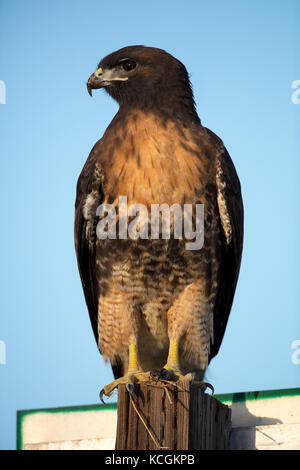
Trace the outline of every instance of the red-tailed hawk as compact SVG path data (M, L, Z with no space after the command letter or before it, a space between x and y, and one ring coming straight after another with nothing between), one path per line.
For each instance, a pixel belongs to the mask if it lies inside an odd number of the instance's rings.
M93 147L78 180L75 219L75 243L80 275L94 333L100 351L106 361L110 361L116 380L104 388L103 394L110 395L118 384L146 380L151 369L168 370L174 379L181 379L192 372L194 378L201 380L210 361L218 352L225 330L232 304L240 267L243 239L243 206L239 179L231 159L220 138L202 125L196 111L188 74L183 64L162 49L133 45L119 50L104 58L87 82L88 91L103 87L121 106L102 137ZM151 231L132 237L123 231L121 236L105 236L98 231L100 219L105 221L108 206L117 217L110 225L111 234L117 234L121 225L120 200L126 201L127 205L149 210L153 207L192 207L191 218L195 227L195 206L204 207L204 233L202 249L187 249L187 243L191 241L184 231L181 237L175 237L175 213L171 217L170 237L151 237ZM133 219L126 216L127 222Z

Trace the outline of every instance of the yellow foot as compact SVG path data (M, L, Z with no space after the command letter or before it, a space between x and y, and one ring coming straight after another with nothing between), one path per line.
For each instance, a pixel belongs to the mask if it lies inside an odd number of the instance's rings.
M214 394L214 389L210 384L203 382L197 381L197 374L192 372L185 375L183 375L179 369L179 344L178 339L174 338L170 338L169 352L167 362L163 369L160 371L152 371L152 375L153 379L169 382L175 385L177 382L182 381L192 382L199 387L204 391L208 388L210 388Z
M124 376L119 378L110 383L103 388L100 393L100 400L104 403L103 397L105 396L110 397L115 389L121 384L125 384L127 389L129 393L133 394L134 388L134 384L139 383L146 382L152 379L150 377L150 372L142 372L138 370L136 371L129 372Z

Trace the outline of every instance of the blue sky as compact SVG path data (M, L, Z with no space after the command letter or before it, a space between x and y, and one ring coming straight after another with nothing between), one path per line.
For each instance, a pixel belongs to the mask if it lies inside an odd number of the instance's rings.
M0 95L1 202L2 215L1 244L0 390L0 448L15 448L16 410L97 403L99 390L112 378L112 373L99 354L92 334L76 264L73 239L73 218L76 181L92 146L101 136L117 110L117 104L102 91L95 92L92 100L87 93L85 83L102 57L123 46L141 44L163 48L182 61L190 73L199 115L203 123L222 138L230 153L240 176L245 206L245 244L241 272L234 304L220 353L209 367L207 378L219 393L300 387L300 364L292 360L292 343L299 338L300 219L299 208L300 104L293 103L293 82L300 79L300 4L298 0L254 0L170 1L86 2L82 0L0 0L0 80L6 84L5 101Z

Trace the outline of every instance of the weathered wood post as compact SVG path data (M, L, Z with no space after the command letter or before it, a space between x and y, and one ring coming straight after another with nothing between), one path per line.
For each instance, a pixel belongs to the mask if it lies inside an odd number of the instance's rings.
M118 386L118 421L117 425L116 450L156 450L160 449L181 450L223 450L229 448L229 437L231 426L231 410L210 395L203 392L199 386L185 382L180 382L176 385L157 382L151 382L136 385L133 398L127 391L125 385Z

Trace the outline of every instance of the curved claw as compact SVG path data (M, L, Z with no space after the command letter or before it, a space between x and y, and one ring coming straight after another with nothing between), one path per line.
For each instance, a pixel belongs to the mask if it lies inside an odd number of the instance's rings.
M214 388L211 384L204 382L203 385L205 385L205 389L208 388L212 391L212 395L214 395L215 391L214 392Z
M126 386L126 388L129 394L133 397L134 395L134 384L132 383L127 383Z
M206 382L196 382L198 381L194 382L200 387L203 392L205 392L208 387L212 392L212 395L214 395L215 391L214 392L214 387L210 384Z
M103 398L103 397L105 394L104 389L102 389L99 394L99 397L102 403L105 404L105 402Z
M108 397L108 398L111 397L112 393L113 392L107 393L105 392L105 388L104 388L100 391L99 396L99 397L103 404L105 404L104 398L103 400L104 395Z

